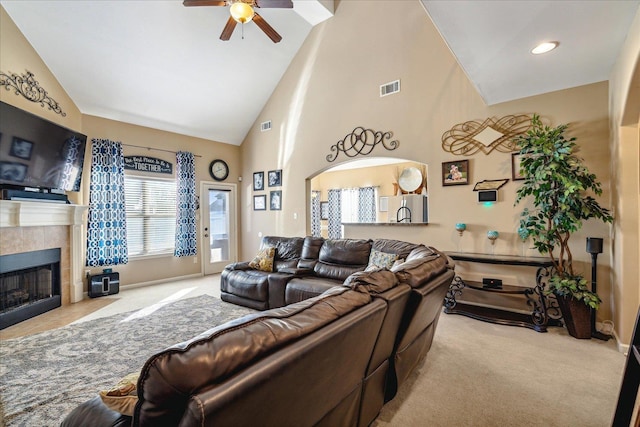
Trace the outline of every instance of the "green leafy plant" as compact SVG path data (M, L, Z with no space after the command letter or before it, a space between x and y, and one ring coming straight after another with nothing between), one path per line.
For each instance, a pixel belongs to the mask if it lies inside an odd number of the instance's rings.
M581 159L574 154L576 147L576 137L566 139L565 135L568 125L564 124L554 128L544 125L537 114L533 114L531 129L516 139L521 154L520 171L524 179L516 194L516 205L529 197L533 198L533 209L525 208L521 215L520 228L527 230L537 250L542 254L548 254L553 264L554 272L549 284L549 291L558 295L571 296L594 308L598 308L601 299L587 288L586 280L574 272L573 258L569 244L570 236L582 227L583 221L593 218L599 219L606 223L612 222L613 218L608 210L602 207L590 193L598 196L602 194L601 184L597 179L583 164Z

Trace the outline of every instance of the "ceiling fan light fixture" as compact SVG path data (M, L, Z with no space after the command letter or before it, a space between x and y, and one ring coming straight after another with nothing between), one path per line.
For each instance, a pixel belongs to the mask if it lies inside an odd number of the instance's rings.
M230 13L234 20L239 23L244 24L242 23L250 22L253 18L255 13L251 5L240 1L235 1L230 7Z
M559 43L554 41L552 42L547 42L541 43L531 50L531 53L536 55L546 53L556 48L559 44Z

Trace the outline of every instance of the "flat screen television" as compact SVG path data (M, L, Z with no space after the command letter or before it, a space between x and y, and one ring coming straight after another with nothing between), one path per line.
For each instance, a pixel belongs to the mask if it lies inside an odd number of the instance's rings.
M0 186L4 188L73 191L79 191L86 146L86 135L68 129L8 104L0 101Z

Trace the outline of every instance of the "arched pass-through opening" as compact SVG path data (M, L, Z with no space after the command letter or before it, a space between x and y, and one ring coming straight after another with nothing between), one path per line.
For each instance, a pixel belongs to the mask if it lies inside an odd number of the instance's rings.
M429 173L428 165L410 160L386 157L369 157L361 159L346 161L336 165L332 164L308 177L305 184L307 213L306 218L306 235L313 235L312 222L313 209L311 208L314 197L319 197L319 201L324 207L324 203L328 202L328 189L337 189L367 187L376 187L378 200L376 222L387 222L391 219L388 215L384 198L396 195L402 194L402 190L398 186L398 181L403 171L408 168L418 169L422 175L422 185L418 192L424 194L428 191ZM321 236L327 237L327 223L326 216L322 216L320 223ZM379 198L383 198L382 203Z

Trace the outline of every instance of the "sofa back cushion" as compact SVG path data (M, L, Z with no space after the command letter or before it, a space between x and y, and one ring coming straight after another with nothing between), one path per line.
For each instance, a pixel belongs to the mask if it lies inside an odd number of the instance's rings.
M306 236L304 239L301 258L298 264L298 268L304 268L313 269L318 260L320 251L325 239L321 237Z
M295 268L301 256L304 238L299 237L264 236L261 243L261 248L270 247L275 247L275 252L273 264L273 271L278 271L284 268Z
M372 249L384 253L395 254L399 260L404 260L408 257L412 250L413 250L420 245L402 241L390 239L377 239L373 241Z
M190 397L219 384L274 352L303 338L331 323L337 319L369 303L372 299L368 293L355 291L345 287L335 287L322 295L284 307L248 315L209 330L188 341L173 346L151 357L142 368L138 388L139 401L135 408L133 425L179 425Z
M324 241L319 254L319 260L314 269L316 276L343 281L352 274L359 271L363 271L367 266L371 249L372 241L360 239L329 239Z

